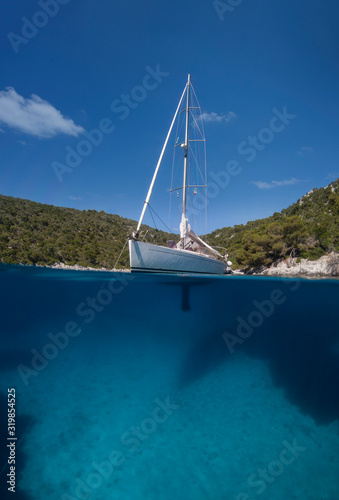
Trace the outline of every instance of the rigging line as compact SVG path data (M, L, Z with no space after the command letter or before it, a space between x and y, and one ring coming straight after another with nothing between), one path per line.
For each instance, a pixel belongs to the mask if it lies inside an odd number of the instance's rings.
M153 189L158 173L168 143L172 130L177 118L179 110L186 93L188 100L189 94L189 79L185 86L184 90L182 94L174 116L172 120L170 128L168 132L159 158L157 164L156 168L153 175L151 183L148 190L147 194L138 223L136 234L137 236L141 226Z
M196 210L194 210L192 199L192 198L190 195L190 193L188 193L188 204L191 208L192 210L192 214L190 215L190 219L193 218L194 222L194 231L197 233L201 232L199 230L199 228L197 218ZM198 215L200 215L199 213Z
M124 245L122 250L119 255L119 256L114 265L113 270L116 270L116 266L118 263L125 248L129 240L128 237ZM103 289L104 284L102 287Z
M174 175L175 160L176 150L176 146L179 140L179 130L180 120L178 117L177 121L176 132L174 142L174 146L172 156L172 165L171 182L171 186L170 197L169 208L168 223L170 226L171 214L172 192L173 187Z
M169 194L169 207L168 222L170 224L171 209L172 193L172 186ZM172 182L171 183L172 185Z
M199 131L202 137L203 135L204 137L203 125L203 121L201 118L201 107L198 99L194 90L193 86L191 84L191 89L193 92L194 97L197 105L196 108L200 110L200 111L198 118L200 123L201 121L201 128L200 126L197 119L194 120L195 122L196 127ZM196 114L194 117L195 118Z
M198 174L199 172L202 181L204 182L204 177L202 173L201 169L199 165L199 162L197 158L198 155L195 154L191 146L190 147L190 152L193 158L194 162L196 166L197 172L197 177L198 179Z
M204 122L201 115L201 107L199 101L195 92L193 86L192 87L193 94L196 101L197 105L200 110L199 120L196 120L196 130L198 130L203 141L203 150L198 152L202 157L201 165L199 162L198 169L201 176L204 180L205 188L205 198L206 200L204 209L205 213L205 234L207 234L208 217L207 210L207 197L206 199L207 191L207 164L206 145L204 127ZM204 167L204 173L199 169Z
M199 126L198 119L200 122L200 117L197 117L197 115L192 113L191 113L193 124L192 124L195 130L199 132L201 137L203 135L201 129L200 124ZM201 111L199 107L200 113L201 115Z
M171 229L166 225L160 217L150 205L148 204L149 207L151 211L151 215L153 211L154 213L165 227L168 229L169 233L172 233ZM152 217L153 219L153 216ZM155 225L155 222L154 223Z
M200 176L203 181L205 189L204 192L206 198L207 176L206 153L206 145L203 125L203 121L200 116L194 115L194 131L196 137L201 137L201 141L203 142L203 146L198 148L198 145L195 141L193 149L192 143L190 149L191 155L195 161L196 169L196 175L197 179ZM201 230L205 229L205 235L207 232L207 203L204 203L204 218L201 212L199 215L201 226ZM205 219L205 224L203 223L203 219ZM195 94L198 105L199 104L197 99ZM197 223L196 219L195 221L196 225ZM200 105L199 108L200 111Z
M148 202L148 207L150 211L153 222L156 230L158 230L156 224L155 220L153 216L153 213L152 212L154 211L150 205L149 204Z
M205 200L206 198L205 205L205 234L207 234L208 220L207 203L208 205L207 193L208 195L207 186L207 174L206 157L206 151L205 154L205 187L206 185L204 192L205 190Z
M196 141L194 143L194 150L192 144L188 145L190 146L190 152L194 160L196 167L197 171L200 175L202 180L204 180L204 176L201 169L202 165L200 165L200 161L202 154L201 149L198 145ZM195 137L199 137L197 132L199 131L201 139L199 139L200 141L205 143L205 138L203 134L201 132L198 127L194 127ZM195 123L197 123L197 120L195 115L193 117ZM205 147L204 150L205 152Z

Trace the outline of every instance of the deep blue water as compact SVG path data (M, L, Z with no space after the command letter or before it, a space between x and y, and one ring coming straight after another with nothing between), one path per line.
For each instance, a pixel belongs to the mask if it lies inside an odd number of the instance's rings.
M8 450L4 444L7 434L7 389L13 387L16 391L17 433L16 462L17 500L123 499L238 500L268 499L337 500L339 496L339 334L338 323L339 281L232 276L205 277L70 271L0 265L1 343L0 349L1 395L1 498L14 498L6 489Z

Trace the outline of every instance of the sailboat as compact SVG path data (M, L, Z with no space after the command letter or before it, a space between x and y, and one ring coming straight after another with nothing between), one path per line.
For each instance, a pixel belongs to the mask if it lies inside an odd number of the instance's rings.
M136 231L129 240L130 269L134 272L174 273L201 274L213 274L221 275L231 272L230 267L232 263L227 260L227 253L223 256L215 249L210 246L194 233L190 225L187 215L188 188L195 188L194 194L200 185L188 184L188 177L189 157L195 154L192 150L192 142L206 139L190 139L190 129L199 127L192 113L198 107L191 104L191 95L194 90L191 83L191 76L188 74L188 79L181 97L169 130L155 170L140 216ZM182 212L180 226L180 238L179 242L171 241L167 242L167 246L158 245L140 241L140 229L146 212L161 163L174 125L179 113L185 113L185 123L184 140L175 146L181 146L183 153L183 185L175 189L178 194L182 189ZM186 107L181 110L182 103ZM203 187L207 187L205 182Z

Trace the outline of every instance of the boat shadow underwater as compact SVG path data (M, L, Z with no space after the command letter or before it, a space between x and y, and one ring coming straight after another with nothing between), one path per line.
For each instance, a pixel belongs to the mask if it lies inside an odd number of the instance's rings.
M339 418L339 334L335 309L336 295L329 292L337 292L337 285L331 289L325 281L314 286L305 282L302 286L300 292L275 309L270 315L268 301L253 301L251 294L231 310L224 308L227 312L220 315L222 325L217 325L214 317L213 326L197 338L192 337L184 358L177 382L180 389L199 380L218 368L222 363L226 363L232 356L242 353L249 357L260 359L268 364L274 386L283 389L288 400L298 407L302 413L310 415L317 424L327 424ZM260 304L266 308L266 316L257 309L253 307L253 303Z

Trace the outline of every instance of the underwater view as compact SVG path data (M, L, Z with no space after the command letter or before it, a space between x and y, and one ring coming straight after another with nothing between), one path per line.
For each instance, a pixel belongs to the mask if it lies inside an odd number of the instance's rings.
M1 336L0 355L1 385L1 498L14 498L8 488L10 447L3 444L9 441L7 431L7 408L8 390L15 389L16 431L15 452L16 500L151 500L156 499L211 500L337 500L339 489L339 334L338 323L339 281L334 279L317 280L250 276L197 276L78 271L2 265L0 269Z

